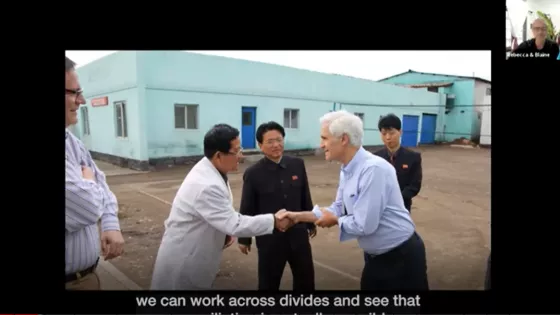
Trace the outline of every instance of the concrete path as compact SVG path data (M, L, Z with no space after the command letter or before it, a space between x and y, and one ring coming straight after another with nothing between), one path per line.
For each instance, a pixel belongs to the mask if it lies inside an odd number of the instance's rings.
M105 261L101 256L97 271L101 281L101 290L144 290L120 271L108 261ZM99 169L104 172L107 177L113 176L146 173L139 171L124 168L102 161L96 160L95 162Z
M146 173L148 172L139 171L126 168L124 168L111 164L110 163L98 160L94 160L99 169L103 171L107 177L113 176L126 175L139 174Z
M101 257L97 270L97 272L100 278L101 284L101 290L143 290L142 288L121 272L108 261L104 261Z

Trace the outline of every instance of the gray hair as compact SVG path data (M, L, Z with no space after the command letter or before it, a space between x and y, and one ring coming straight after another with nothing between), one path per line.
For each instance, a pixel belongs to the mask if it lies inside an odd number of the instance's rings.
M333 136L338 137L342 137L345 133L348 137L351 145L358 147L362 145L363 137L364 133L363 128L363 123L361 119L357 116L344 110L340 110L327 113L320 118L321 125L327 125L330 132Z
M65 64L65 70L66 72L70 71L74 69L76 65L76 63L70 59L71 58L66 57Z

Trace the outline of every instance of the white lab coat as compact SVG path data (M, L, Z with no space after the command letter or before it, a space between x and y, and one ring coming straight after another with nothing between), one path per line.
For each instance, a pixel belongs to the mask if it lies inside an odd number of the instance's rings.
M244 216L235 211L233 206L231 190L218 171L207 158L203 158L192 169L185 178L174 199L169 217L165 222L165 230L155 263L152 279L151 290L207 290L211 289L219 268L226 236L249 237L271 234L274 228L274 216L270 214L252 216Z

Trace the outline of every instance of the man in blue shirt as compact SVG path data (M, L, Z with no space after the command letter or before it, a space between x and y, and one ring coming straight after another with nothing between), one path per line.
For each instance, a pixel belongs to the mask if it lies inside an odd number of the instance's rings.
M338 189L335 201L327 208L314 207L313 211L299 212L289 212L287 216L295 222L313 222L322 227L340 226L340 241L357 239L360 248L364 250L365 264L361 278L361 290L429 290L425 247L423 241L415 231L415 226L404 204L395 169L392 165L383 158L374 155L362 148L363 126L360 118L345 111L329 112L321 118L321 147L324 151L326 160L342 162Z

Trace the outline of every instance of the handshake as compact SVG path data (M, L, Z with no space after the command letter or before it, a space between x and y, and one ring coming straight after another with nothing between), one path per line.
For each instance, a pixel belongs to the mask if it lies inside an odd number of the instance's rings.
M298 223L299 223L298 216L296 212L292 212L288 211L285 209L281 209L274 215L275 217L275 228L283 232L284 232L294 225Z
M313 223L318 226L323 228L327 227L328 228L338 224L338 217L333 213L324 208L319 208L321 215L318 219L312 211L307 211L291 212L284 209L278 211L275 215L275 228L283 232L285 231L295 224L302 222L309 223Z
M321 217L318 219L312 211L303 211L293 212L282 209L274 214L274 227L278 230L284 232L297 223L313 223L318 226L323 227L331 227L338 224L338 218L331 212L324 208L318 208L321 212ZM251 251L251 244L239 244L239 248L244 255ZM312 238L316 236L317 231L315 227L308 228L309 237Z

